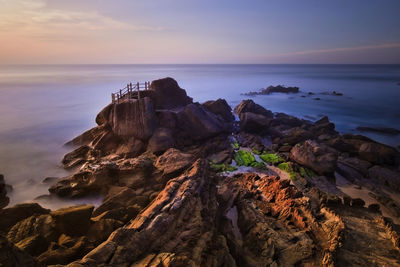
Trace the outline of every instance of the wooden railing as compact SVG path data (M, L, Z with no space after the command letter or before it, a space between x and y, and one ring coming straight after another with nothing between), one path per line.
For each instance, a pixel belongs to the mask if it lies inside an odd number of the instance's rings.
M123 100L126 99L131 99L135 94L137 97L137 99L140 99L140 90L148 90L150 87L150 82L146 82L142 83L136 82L138 83L131 83L127 84L127 86L121 89L116 92L111 94L112 103L118 103Z

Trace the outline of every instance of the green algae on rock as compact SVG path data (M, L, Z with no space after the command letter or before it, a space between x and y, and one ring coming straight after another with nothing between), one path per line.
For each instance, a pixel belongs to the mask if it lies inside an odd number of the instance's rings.
M244 150L240 150L238 151L237 151L234 157L235 161L236 161L237 165L242 166L251 166L252 163L256 161L254 155L250 152Z
M267 163L274 164L280 163L284 161L278 154L274 153L263 153L260 157L263 161Z

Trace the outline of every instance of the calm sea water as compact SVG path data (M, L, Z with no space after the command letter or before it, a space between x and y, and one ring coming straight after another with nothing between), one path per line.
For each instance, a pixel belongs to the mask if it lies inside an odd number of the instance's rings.
M233 107L247 97L240 94L273 85L299 86L302 93L289 95L279 94L251 97L258 103L275 112L283 112L312 120L327 115L336 124L338 131L356 133L355 128L360 125L394 127L400 129L400 65L37 65L35 66L0 66L0 173L4 174L7 182L15 187L11 197L12 204L31 200L39 195L47 193L48 186L41 183L44 177L68 175L66 171L61 168L59 163L62 157L68 150L62 147L64 143L85 130L95 126L94 117L110 100L110 93L122 87L130 81L148 81L169 76L175 78L183 89L198 102L224 97ZM400 145L400 136L388 136L363 133L377 140L395 146ZM341 92L343 96L325 95L321 93L334 91ZM313 96L300 97L310 91L317 94ZM47 206L57 205L53 203L43 203ZM322 98L317 102L316 97Z

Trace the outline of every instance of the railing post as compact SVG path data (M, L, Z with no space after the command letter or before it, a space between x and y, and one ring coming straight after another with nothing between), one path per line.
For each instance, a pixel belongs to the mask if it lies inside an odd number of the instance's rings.
M112 100L112 104L116 103L115 102L115 95L113 92L111 95Z
M140 100L140 84L141 83L137 82L137 88L138 96L138 100Z

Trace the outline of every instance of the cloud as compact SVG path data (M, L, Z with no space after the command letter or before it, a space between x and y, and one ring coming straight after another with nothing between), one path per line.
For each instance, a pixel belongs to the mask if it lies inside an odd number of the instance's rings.
M126 22L103 15L95 11L86 12L82 11L75 11L55 9L48 8L44 0L0 0L0 32L27 37L56 39L54 36L62 36L64 33L68 35L83 35L84 32L105 31L160 31L164 29L160 27L154 27L143 25L138 25Z
M353 52L366 50L381 49L396 48L400 48L400 43L388 43L384 44L370 45L351 47L346 47L327 49L311 50L301 51L289 53L277 54L273 56L276 57L299 56L304 55L325 54L331 53L346 52Z

